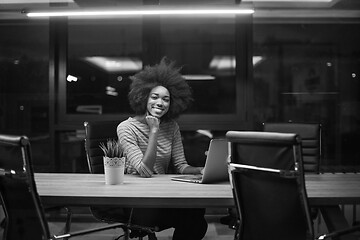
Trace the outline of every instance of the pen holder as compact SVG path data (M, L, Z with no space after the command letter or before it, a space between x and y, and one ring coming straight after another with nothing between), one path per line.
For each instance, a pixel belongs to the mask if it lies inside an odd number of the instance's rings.
M124 181L124 173L125 161L125 157L116 157L112 158L103 156L104 164L105 182L107 185L111 185L122 184Z

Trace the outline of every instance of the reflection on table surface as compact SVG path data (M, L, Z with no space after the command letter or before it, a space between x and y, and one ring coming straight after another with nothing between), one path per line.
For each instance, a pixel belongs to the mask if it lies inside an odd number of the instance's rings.
M234 204L231 189L229 182L225 182L213 184L200 184L180 182L169 180L173 175L155 175L151 178L143 178L136 175L125 175L125 180L124 184L118 185L105 185L104 174L50 173L36 173L35 175L38 191L43 201L48 204L73 204L78 205L101 204L116 204L124 206L143 207L232 207ZM317 205L360 204L360 174L352 174L332 174L306 175L306 184L310 205Z

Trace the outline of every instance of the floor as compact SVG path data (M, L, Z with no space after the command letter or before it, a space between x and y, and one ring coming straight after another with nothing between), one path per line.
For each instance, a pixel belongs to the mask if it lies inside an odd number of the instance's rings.
M219 211L213 210L206 214L206 218L208 223L208 229L204 240L234 240L234 230L229 228L229 227L220 223L220 217L227 215L226 210L222 209ZM100 222L93 217L87 208L72 208L73 215L70 232L72 232L87 229L99 226L103 226L107 224ZM51 213L46 215L51 235L57 235L62 234L65 226L65 211ZM109 230L98 232L76 237L72 237L71 240L113 240L124 233L120 229L113 229ZM156 233L158 240L171 240L172 238L173 229L169 229ZM0 223L5 216L2 208L0 206ZM0 240L3 240L3 228L0 227ZM147 238L143 239L147 240Z
M226 226L219 223L219 217L221 217L217 215L215 216L208 216L206 217L209 224L207 233L204 240L234 240L234 231ZM73 240L112 240L121 235L123 231L120 229L113 229L95 233L93 233L88 235L70 238ZM86 221L80 222L76 221L71 224L71 231L75 231L92 227L105 225L102 223L91 221ZM158 239L159 240L171 240L172 238L173 229L170 229L155 233ZM49 225L50 229L53 234L61 232L64 226L63 222L50 221ZM147 238L144 239L147 240Z
M208 230L204 240L234 240L234 230L225 225L220 224L220 219L227 212L219 211L221 212L213 211L206 215L206 217L208 224ZM73 220L71 226L71 232L92 228L98 226L102 226L105 224L98 221L89 214L86 209L85 212L82 207L81 210L75 211L73 213ZM122 229L112 229L104 231L93 233L84 236L72 237L71 240L113 240L122 234ZM50 230L51 234L61 234L64 227L65 218L64 214L60 214L56 213L55 216L47 215ZM322 218L314 220L314 229L317 235L320 233L326 233L327 231ZM171 240L173 231L173 229L169 229L156 233L158 240ZM349 223L356 219L354 219L352 206L343 206L344 213L347 218ZM0 218L2 221L4 215L1 207L0 210ZM3 229L0 227L0 240L2 239ZM355 235L357 240L360 240L360 233ZM357 208L358 212L359 208ZM147 240L147 238L143 239Z
M235 231L227 226L220 223L220 218L228 213L224 209L213 209L207 212L206 217L208 224L207 234L203 240L233 240ZM74 217L71 226L71 231L75 231L104 225L104 223L98 222L91 214L89 215L87 211L82 208L73 214ZM71 238L71 240L113 240L122 234L122 229L112 229L109 230ZM64 226L64 221L60 221L59 222L59 217L53 218L49 217L49 226L52 234L61 233ZM314 221L315 236L321 234L328 232L325 226L324 220L320 217ZM169 229L156 233L158 240L171 240L172 238L173 229ZM343 206L344 213L349 223L350 223L358 218L354 217L353 206ZM360 240L360 233L356 235L355 239ZM358 216L360 213L354 214ZM357 212L360 210L357 207ZM60 219L65 219L63 216Z

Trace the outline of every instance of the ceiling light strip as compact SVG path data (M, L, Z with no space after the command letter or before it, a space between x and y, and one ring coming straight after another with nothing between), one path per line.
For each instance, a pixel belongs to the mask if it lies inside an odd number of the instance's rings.
M167 10L161 9L159 10L130 10L108 11L60 11L54 12L56 11L46 12L32 12L24 13L29 17L61 17L82 16L132 16L155 15L228 15L249 14L253 14L255 10L251 9L171 9Z

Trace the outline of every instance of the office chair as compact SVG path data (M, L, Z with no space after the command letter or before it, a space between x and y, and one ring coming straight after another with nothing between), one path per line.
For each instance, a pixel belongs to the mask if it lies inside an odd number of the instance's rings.
M85 150L90 174L104 174L103 158L104 154L99 146L101 142L105 143L109 139L117 139L117 134L116 130L119 123L118 121L105 121L89 122L84 122L85 132ZM157 239L155 234L156 228L131 224L131 217L132 209L126 208L122 208L118 206L91 206L90 209L94 217L101 221L110 222L120 222L127 223L127 228L124 228L125 236L126 239L131 238L137 238L142 239L147 235L149 239L153 240Z
M263 123L263 131L268 132L293 133L297 133L301 137L302 143L302 147L304 170L307 173L313 173L317 174L320 173L321 157L322 150L321 141L321 124L317 123L303 123L281 122L276 123Z
M315 173L313 174L318 174L321 172L322 152L322 131L321 124L317 123L304 123L282 122L275 122L273 123L263 123L263 130L266 132L296 133L301 137L302 143L302 147L304 167L304 172L308 174ZM317 218L319 214L319 208L310 208L312 219ZM356 223L356 205L353 205L353 219L355 225ZM319 224L321 219L318 218Z
M305 184L301 143L301 139L298 134L292 133L230 131L226 133L226 137L229 142L230 157L229 168L229 175L235 202L236 210L240 220L239 226L235 233L235 239L248 240L272 239L283 240L291 239L296 240L315 239ZM359 231L360 226L356 226L351 228L319 236L316 239L322 239L339 236L350 232Z
M88 229L72 233L68 232L60 235L51 235L49 229L48 223L45 217L45 212L38 194L34 177L31 154L30 140L25 136L17 136L0 134L1 159L0 164L0 191L1 203L3 207L5 215L5 228L3 234L3 239L8 240L20 240L31 239L35 240L60 239L69 238L94 232L120 227L124 224L119 223L96 228ZM23 163L21 168L19 168L19 158ZM17 157L12 156L14 152L19 153ZM13 165L14 169L5 167Z
M304 123L282 122L272 123L263 123L263 131L268 132L293 133L297 133L301 138L301 144L303 160L304 172L308 174L320 174L320 169L322 153L321 136L321 124L317 123ZM319 208L310 208L312 219L316 219L319 214ZM318 220L320 221L320 217Z
M268 132L293 133L298 133L302 140L302 147L304 167L304 172L309 173L320 174L321 154L321 124L315 123L303 123L281 122L277 122L275 123L263 123L263 131ZM233 229L236 229L237 220L236 217L236 212L231 207L228 211L228 215L222 218L221 219L223 223ZM311 215L313 219L317 218L319 213L318 208L311 208Z
M30 152L29 154L26 149L31 147L27 147L20 145L15 141L17 140L15 136L14 137L10 135L0 134L0 168L7 169L11 169L15 171L24 171L26 165L33 172L32 165L26 163L32 161ZM66 212L66 220L65 225L63 231L65 233L70 231L72 217L72 213L70 207L66 206L49 206L44 209L46 213L65 210ZM6 217L1 224L1 226L5 225L6 221Z

